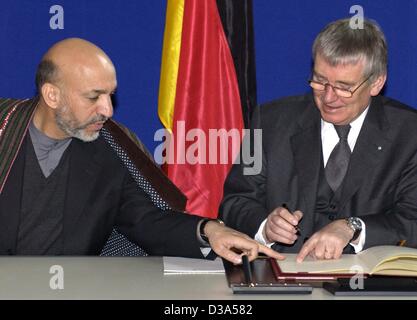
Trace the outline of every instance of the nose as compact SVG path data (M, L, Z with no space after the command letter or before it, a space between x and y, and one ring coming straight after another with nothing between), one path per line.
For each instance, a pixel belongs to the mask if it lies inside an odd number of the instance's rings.
M323 101L327 104L335 101L339 98L338 97L335 92L332 86L328 84L327 84L325 88L325 90L323 94Z
M102 95L101 94L97 112L102 115L108 118L111 118L113 114L113 109L111 97L110 95Z

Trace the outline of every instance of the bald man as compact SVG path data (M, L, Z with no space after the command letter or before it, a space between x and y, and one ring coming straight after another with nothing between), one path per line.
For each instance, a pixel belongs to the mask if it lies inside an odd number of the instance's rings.
M207 242L216 253L234 263L241 263L240 255L235 251L247 252L252 260L261 252L281 259L279 254L218 222L167 209L164 213L155 203L154 194L139 187L134 173L143 170L122 155L125 147L116 141L132 135L111 119L113 112L111 96L117 88L116 71L110 59L100 48L82 39L67 39L54 45L44 56L37 70L36 81L39 97L26 100L0 99L0 254L23 255L96 255L100 253L114 226L130 240L145 249L149 254L185 256L203 258L202 249L207 236ZM142 152L139 144L135 152Z

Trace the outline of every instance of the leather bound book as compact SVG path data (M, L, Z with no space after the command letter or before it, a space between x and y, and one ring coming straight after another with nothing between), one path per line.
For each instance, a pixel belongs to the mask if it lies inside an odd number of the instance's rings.
M347 254L336 260L318 260L308 257L301 263L296 262L296 254L286 254L286 259L282 261L277 261L271 258L271 264L276 278L284 280L292 279L297 280L332 280L340 278L348 278L356 275L360 275L366 277L372 275L397 276L408 277L417 277L417 249L397 246L375 246L356 254Z

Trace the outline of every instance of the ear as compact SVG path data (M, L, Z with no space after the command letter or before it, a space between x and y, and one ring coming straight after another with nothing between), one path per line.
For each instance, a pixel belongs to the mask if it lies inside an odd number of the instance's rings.
M41 89L41 93L43 98L45 102L50 108L55 109L59 106L59 102L61 98L61 90L56 86L50 83L44 83Z
M380 75L371 85L371 90L370 92L371 96L377 96L382 89L386 81L387 76L385 75Z

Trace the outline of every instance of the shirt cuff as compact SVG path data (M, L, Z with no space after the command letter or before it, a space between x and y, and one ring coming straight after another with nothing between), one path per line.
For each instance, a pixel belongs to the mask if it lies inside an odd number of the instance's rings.
M362 251L364 247L366 236L366 226L363 220L361 219L359 219L361 223L362 227L362 228L361 232L359 236L359 241L356 245L352 243L349 244L354 248L355 253L358 253Z
M265 219L261 224L259 228L257 233L255 235L254 239L258 242L270 248L275 243L273 242L267 242L263 235L263 230L267 221L267 219Z

